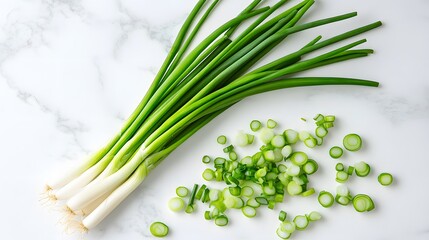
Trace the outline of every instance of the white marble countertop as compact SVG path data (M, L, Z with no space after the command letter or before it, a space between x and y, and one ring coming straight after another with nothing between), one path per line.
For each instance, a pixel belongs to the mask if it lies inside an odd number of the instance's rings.
M152 221L161 220L170 226L171 234L165 239L276 239L275 230L278 225L277 213L282 208L294 215L318 209L325 219L306 231L295 235L293 239L318 239L429 240L428 204L429 192L429 161L427 152L429 127L429 75L428 46L429 2L424 0L403 1L399 0L319 0L304 20L311 20L358 10L359 16L345 22L308 31L290 39L290 43L298 45L322 32L327 36L378 20L384 21L384 27L364 34L369 41L364 45L377 51L373 56L310 71L305 75L357 77L381 82L380 88L346 87L315 87L277 91L252 97L237 104L202 129L165 160L123 204L95 229L86 235L68 234L58 221L56 208L42 207L38 200L46 178L53 169L67 162L78 161L102 144L121 124L143 95L166 54L179 27L196 1L106 0L2 0L0 4L0 140L2 170L0 176L2 187L0 229L2 239L151 239L148 226ZM272 118L278 120L282 127L304 127L299 117L311 117L317 112L335 114L338 118L338 123L324 146L311 152L321 162L322 170L314 180L315 187L333 191L336 185L332 168L336 163L326 155L329 147L340 142L343 135L352 131L359 132L366 143L363 150L355 154L347 154L344 161L349 164L363 159L372 165L374 173L366 179L352 179L349 184L353 192L364 192L372 195L377 205L377 210L367 214L358 214L350 207L320 208L314 196L306 199L289 198L274 211L261 211L257 219L247 219L239 213L230 214L231 225L222 229L203 219L203 210L193 215L171 213L165 205L178 185L190 186L203 182L199 173L205 168L200 160L202 155L222 153L214 138L220 134L232 134L241 129L246 129L250 120ZM249 1L228 1L224 0L214 13L197 39L201 39L215 26L238 13ZM384 188L377 183L375 174L384 171L393 172L397 181L393 187ZM287 46L276 49L266 61L283 55L288 51Z

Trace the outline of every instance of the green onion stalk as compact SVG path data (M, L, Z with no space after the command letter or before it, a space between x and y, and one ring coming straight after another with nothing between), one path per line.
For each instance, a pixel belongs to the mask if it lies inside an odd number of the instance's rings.
M69 169L60 177L47 182L47 188L52 199L64 202L67 210L80 219L79 223L82 229L87 230L92 229L141 184L151 170L191 136L217 116L236 103L249 96L279 89L323 85L355 85L377 87L377 82L359 79L330 77L295 77L296 73L330 64L367 56L374 52L370 49L353 49L367 40L364 39L349 43L313 57L306 57L311 53L381 26L381 22L376 22L338 35L324 40L319 35L295 51L260 67L249 71L255 64L289 36L305 30L355 17L355 12L300 24L301 19L314 3L314 0L305 0L285 10L275 14L288 0L282 0L269 7L258 7L262 0L255 0L235 17L220 26L192 49L190 47L203 24L218 5L219 0L214 0L203 10L209 1L199 0L183 24L164 62L145 95L118 133L103 147L73 169ZM252 21L248 27L238 33L238 26L246 21Z

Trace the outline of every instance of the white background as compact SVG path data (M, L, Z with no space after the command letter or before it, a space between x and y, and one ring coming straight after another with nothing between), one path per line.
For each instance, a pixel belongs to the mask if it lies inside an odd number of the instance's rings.
M275 230L278 225L277 214L282 209L293 215L319 210L323 215L323 220L311 225L307 231L294 234L293 239L325 239L420 240L429 239L428 173L429 94L428 47L429 2L424 0L325 0L317 1L301 22L357 11L358 17L342 22L304 32L291 37L268 56L263 62L273 60L301 46L319 34L325 38L379 20L383 21L384 26L353 39L368 38L364 47L375 49L376 53L369 57L316 69L300 75L313 76L341 76L375 80L381 83L379 88L332 86L281 90L251 97L235 105L198 132L157 167L137 190L102 223L87 235L67 234L59 220L60 205L43 208L38 200L46 179L56 168L81 160L110 137L136 105L162 62L181 24L196 1L105 0L73 1L37 0L2 0L0 6L0 161L2 169L0 179L2 184L0 230L2 239L150 239L148 225L154 221L162 221L170 226L171 234L165 239L276 239ZM321 164L320 172L310 179L316 189L334 191L336 185L333 167L336 162L328 157L328 148L341 142L342 136L350 132L358 132L364 139L363 149L356 153L346 153L343 159L346 165L363 160L371 164L374 173L363 179L354 177L347 183L353 193L366 193L372 195L377 207L374 212L362 214L356 213L351 206L325 209L318 205L315 197L304 198L288 198L273 211L260 209L256 218L247 220L239 211L228 213L231 225L221 228L203 219L203 204L194 215L172 213L167 208L167 200L173 196L178 185L191 186L195 183L204 183L200 175L205 167L201 162L201 156L223 154L215 139L221 133L233 137L238 130L248 130L248 123L253 119L275 118L280 124L279 130L287 128L307 129L313 125L301 122L300 117L310 118L318 112L337 115L337 123L322 147L307 152ZM198 36L199 41L217 26L240 12L250 1L225 1L221 2ZM389 188L381 187L376 180L377 174L383 171L392 172L397 182ZM263 5L272 4L276 1L267 1Z

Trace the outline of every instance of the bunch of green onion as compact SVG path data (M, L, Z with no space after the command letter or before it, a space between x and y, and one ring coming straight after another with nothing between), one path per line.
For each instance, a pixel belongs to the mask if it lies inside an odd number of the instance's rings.
M319 85L347 85L378 86L377 82L347 78L319 77L292 77L293 74L321 66L356 58L364 57L372 53L372 49L351 49L367 41L364 39L353 42L314 57L307 57L308 54L380 26L382 22L376 22L324 40L319 35L296 51L251 71L252 66L285 39L289 36L304 30L347 19L356 16L355 12L306 23L298 22L313 4L315 0L305 0L278 14L273 14L288 1L282 0L270 7L257 7L262 0L255 0L237 16L216 29L192 50L190 46L202 25L220 1L214 0L203 13L207 0L199 0L181 28L163 64L144 97L118 133L103 147L73 169L69 169L60 177L47 182L47 192L51 198L63 203L70 214L77 217L81 228L86 231L93 228L100 222L132 192L140 185L150 171L193 134L218 115L234 104L249 96L264 92L285 88ZM238 33L238 26L245 21L252 21L250 26Z

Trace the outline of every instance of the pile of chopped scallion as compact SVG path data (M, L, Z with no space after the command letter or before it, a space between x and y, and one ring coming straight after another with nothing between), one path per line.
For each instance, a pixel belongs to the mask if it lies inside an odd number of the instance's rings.
M213 220L216 225L223 226L228 224L227 210L240 209L244 216L251 218L255 217L261 206L273 210L276 205L282 203L287 196L310 197L318 192L317 200L322 207L329 208L335 203L345 206L351 204L357 212L368 212L374 209L375 205L371 197L365 194L357 194L353 195L344 183L355 173L360 177L369 176L370 166L362 161L346 168L343 163L337 163L336 168L337 173L335 181L340 183L336 189L335 195L325 190L318 191L311 185L310 176L316 173L319 168L319 164L302 151L295 150L300 142L309 148L321 145L330 128L334 126L335 116L318 114L314 119L317 124L313 134L308 131L296 131L290 128L280 132L276 131L277 123L271 119L267 120L266 127L258 120L251 121L250 128L258 136L240 131L237 135L234 142L241 145L241 147L252 144L258 139L262 144L256 153L241 157L236 152L236 146L231 143L225 135L218 136L217 142L223 146L223 151L226 156L211 157L206 155L201 159L204 164L212 164L214 168L206 168L202 174L202 178L208 182L215 181L225 183L225 187L221 189L212 188L205 184L194 184L191 191L184 186L180 186L176 189L177 197L173 197L167 204L172 211L190 213L194 212L198 201L205 203L210 207L204 213L204 219ZM287 219L287 213L281 209L279 215L280 225L275 232L281 239L289 239L293 232L297 230L305 230L309 223L321 219L321 214L315 210L308 214L295 216L292 221ZM359 135L353 133L345 136L343 142L344 148L352 152L358 151L362 146L362 140ZM393 181L392 175L388 173L381 173L377 180L384 186L390 185ZM328 152L332 158L337 159L342 156L342 147L335 146Z
M327 77L297 77L296 73L330 64L367 56L374 52L370 49L355 49L359 45L366 43L365 39L345 43L332 49L331 46L381 26L379 21L324 39L321 35L308 42L303 42L301 47L282 57L257 68L252 68L257 62L290 36L305 30L355 17L357 13L353 12L323 19L304 22L302 18L314 4L314 0L305 0L281 11L287 0L281 0L272 6L261 7L261 0L254 0L237 16L222 24L199 43L194 43L195 37L206 20L211 15L218 5L219 0L199 0L183 24L173 44L169 53L142 100L118 132L100 149L73 168L68 168L58 176L49 180L46 185L46 196L65 208L71 222L76 221L82 230L86 231L93 228L107 216L132 192L140 185L149 173L180 145L201 128L232 105L249 96L278 89L320 85L356 85L378 87L378 82L349 78ZM308 191L300 183L305 180L297 176L290 188L291 192L297 194ZM294 171L300 171L301 167L311 169L303 155L297 157ZM280 153L278 150L266 149L262 154L268 159L276 161ZM310 138L300 134L298 138L305 138L305 144L313 147L320 143L318 139ZM259 130L266 133L264 141L268 141L270 130L274 123L267 123L268 128ZM249 135L242 135L240 144L246 144L252 141ZM266 183L266 191L276 191L276 185ZM272 144L279 146L283 144L281 139L277 138ZM262 178L269 169L267 165L267 169L257 172ZM238 25L249 21L249 26L242 29ZM260 128L255 121L251 126L255 129ZM321 128L317 134L321 136L326 133ZM389 180L384 174L380 179L384 182ZM267 205L271 206L273 200L267 199ZM292 133L285 138L297 138ZM226 224L224 219L216 221L221 224ZM322 126L329 127L329 120ZM326 48L330 48L324 52L317 52ZM237 157L231 152L231 158ZM355 142L350 141L352 148Z

